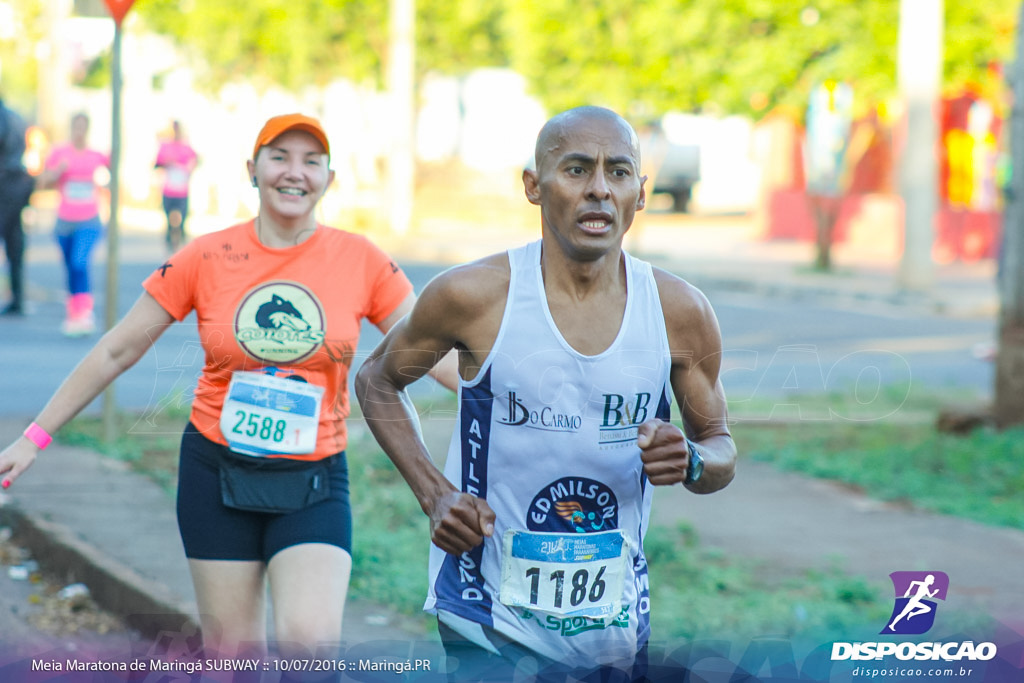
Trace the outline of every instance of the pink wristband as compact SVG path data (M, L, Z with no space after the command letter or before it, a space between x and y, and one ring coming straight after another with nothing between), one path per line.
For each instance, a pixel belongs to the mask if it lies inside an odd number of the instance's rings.
M33 443L41 450L45 449L52 441L52 436L34 422L28 426L24 432L24 436Z

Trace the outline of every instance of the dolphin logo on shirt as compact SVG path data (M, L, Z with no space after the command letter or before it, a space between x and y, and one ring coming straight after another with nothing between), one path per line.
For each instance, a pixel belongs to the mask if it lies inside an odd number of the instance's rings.
M235 313L235 339L247 354L263 363L275 365L295 363L307 358L323 345L326 334L326 320L323 307L311 289L301 283L282 281L263 282L242 296Z
M305 331L311 328L310 324L303 319L301 314L290 301L284 299L277 294L273 294L271 300L263 304L258 308L255 318L257 323L260 327L278 329L285 327L298 331Z

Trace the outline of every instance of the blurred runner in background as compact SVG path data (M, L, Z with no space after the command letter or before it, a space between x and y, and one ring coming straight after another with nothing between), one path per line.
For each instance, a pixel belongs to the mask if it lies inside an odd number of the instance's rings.
M67 274L68 298L66 304L66 316L61 329L66 336L85 336L95 332L94 304L89 273L90 258L93 248L101 237L104 227L99 215L98 189L96 177L98 169L110 167L110 155L90 148L87 142L90 120L86 114L78 113L71 120L71 142L55 147L46 160L44 171L38 178L38 188L56 187L60 194L55 234L62 250Z
M189 181L198 161L198 157L194 149L184 140L180 122L175 119L172 123L172 138L161 143L154 167L163 170L163 208L167 218L166 244L171 253L177 251L185 241L185 222L188 214L189 192Z

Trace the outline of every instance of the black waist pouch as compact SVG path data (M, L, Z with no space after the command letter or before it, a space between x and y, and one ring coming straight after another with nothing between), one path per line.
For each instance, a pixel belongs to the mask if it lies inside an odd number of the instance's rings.
M226 506L242 510L273 513L283 513L292 512L327 499L330 495L329 475L331 466L336 456L313 462L282 458L266 458L241 455L225 449L224 457L218 462L222 503Z

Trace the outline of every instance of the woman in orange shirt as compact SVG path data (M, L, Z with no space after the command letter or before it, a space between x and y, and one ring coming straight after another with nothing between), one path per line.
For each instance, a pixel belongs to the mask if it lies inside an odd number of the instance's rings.
M0 474L6 487L28 468L50 437L146 351L167 327L195 310L206 359L182 442L178 492L178 525L194 582L206 649L217 656L236 657L242 644L266 642L264 587L269 583L277 642L302 644L312 652L321 644L339 643L351 563L345 420L349 414L348 375L363 317L386 333L411 308L415 298L409 280L392 260L364 237L318 224L313 211L335 175L329 167L329 141L319 122L298 113L270 118L258 135L247 169L261 200L255 219L193 240L145 279L143 294L122 321L96 344L18 441L0 453ZM454 364L446 364L441 382L455 385Z

